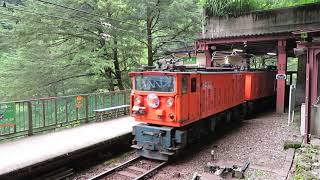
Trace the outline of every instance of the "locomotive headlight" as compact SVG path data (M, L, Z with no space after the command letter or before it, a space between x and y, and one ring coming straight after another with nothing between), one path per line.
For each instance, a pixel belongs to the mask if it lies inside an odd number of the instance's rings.
M147 102L150 107L155 109L155 108L159 107L160 103L160 102L159 98L156 94L152 93L148 95L147 98Z
M170 97L167 99L167 106L169 107L173 106L174 102L174 98Z
M135 103L136 105L140 105L142 102L142 97L141 96L137 96L135 99Z

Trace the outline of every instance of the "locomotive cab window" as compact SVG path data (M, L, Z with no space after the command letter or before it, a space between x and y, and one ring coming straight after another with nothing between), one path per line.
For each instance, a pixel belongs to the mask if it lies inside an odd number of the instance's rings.
M175 90L175 78L174 76L164 75L145 75L141 76L136 76L135 79L135 90L140 91L145 91L164 92L174 92Z
M191 92L196 92L197 87L197 83L196 78L192 78L191 81Z
M182 79L182 94L186 94L188 91L188 77L187 76L183 76Z

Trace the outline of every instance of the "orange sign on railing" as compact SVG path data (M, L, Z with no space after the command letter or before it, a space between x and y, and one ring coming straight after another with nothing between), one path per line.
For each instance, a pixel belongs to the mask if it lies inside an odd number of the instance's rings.
M79 109L82 107L83 103L83 97L81 96L77 96L76 99L76 108Z

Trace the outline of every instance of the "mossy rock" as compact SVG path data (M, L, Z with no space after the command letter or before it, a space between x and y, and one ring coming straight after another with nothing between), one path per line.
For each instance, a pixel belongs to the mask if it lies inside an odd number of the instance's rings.
M296 149L300 148L302 143L297 141L285 141L284 144L284 149L286 150L290 148L292 148Z

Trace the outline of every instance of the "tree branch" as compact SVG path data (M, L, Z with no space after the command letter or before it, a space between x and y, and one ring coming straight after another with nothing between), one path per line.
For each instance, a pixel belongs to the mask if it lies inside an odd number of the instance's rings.
M153 24L151 27L152 30L156 25L158 23L161 12L161 11L159 7L158 10L155 22L153 23L154 20L155 16L152 17L151 24L154 23ZM158 7L159 3L160 5L160 0L158 0L155 6L156 7Z
M83 30L92 34L98 37L100 37L100 35L96 33L95 32L85 28Z
M142 40L132 36L132 38L133 38L139 42L147 46L148 45L147 42L146 42Z
M151 16L155 11L155 10L158 6L160 4L160 0L157 0L156 4L154 5L155 9L151 11L153 12L150 13ZM156 16L152 16L151 20L151 24L152 23L155 17ZM159 7L158 9L158 13L160 11ZM158 16L159 18L159 13Z
M72 66L87 66L91 67L92 65L92 64L81 62L80 63L72 64L68 64L63 67L64 69Z
M158 24L161 12L159 8L158 10L158 13L155 21L151 27L151 29L154 29L157 24ZM152 23L153 21L155 19L152 19Z
M187 30L192 26L192 23L191 23L187 25L183 28L170 38L168 40L160 42L157 46L156 45L153 52L153 56L154 55L157 53L158 49L164 46L164 45L169 43L176 39L176 38Z
M60 39L60 40L49 45L48 46L48 47L52 47L61 45L71 39L72 38L68 38L68 35L67 37Z
M76 75L60 79L56 81L51 82L45 85L46 86L47 86L61 82L71 79L83 77L92 76L97 75L94 73L87 73L89 74L84 74Z
M75 37L86 40L98 40L99 42L99 39L95 38L88 36L90 37L86 36L82 36L85 34L75 34L64 32L66 33L56 33L54 34L61 35L68 35L74 37Z

